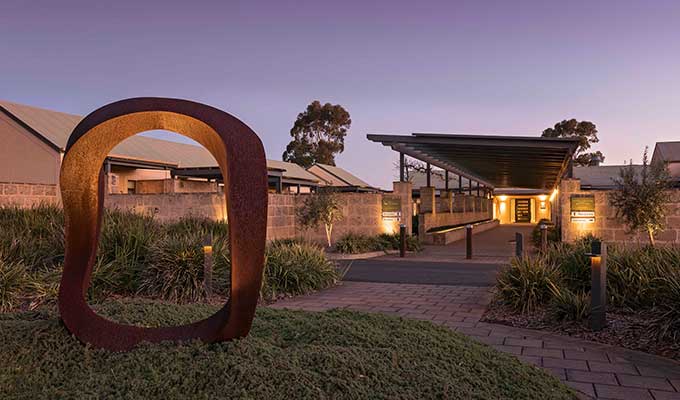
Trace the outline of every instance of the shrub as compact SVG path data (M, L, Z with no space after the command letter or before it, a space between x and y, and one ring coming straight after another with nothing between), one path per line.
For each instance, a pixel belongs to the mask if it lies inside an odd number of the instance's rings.
M545 258L540 257L536 258L523 257L512 259L509 266L500 271L497 280L498 295L501 301L514 309L523 313L528 313L533 311L540 305L546 303L550 296L550 284L554 283L559 281L561 277L557 269L551 264L547 263Z
M338 240L335 245L335 251L339 253L349 254L353 254L385 250L385 243L381 243L377 238L365 235L352 233L348 233Z
M591 280L590 259L588 255L591 249L588 241L584 239L573 243L555 243L550 245L545 255L545 259L548 264L553 265L559 270L566 286L570 290L574 292L589 291L591 284Z
M105 286L113 292L121 294L134 293L138 290L142 274L151 261L151 249L160 234L161 226L150 216L137 214L129 211L107 211L104 217L102 230L99 242L98 255L98 262L93 271L96 278L108 281ZM107 271L111 273L110 277L103 276Z
M662 287L658 300L658 304L652 311L654 317L648 329L652 335L662 340L667 339L674 341L680 340L680 307L677 306L680 304L680 270L677 270L661 278L658 278Z
M181 303L201 300L205 298L205 291L203 278L204 274L203 234L198 233L184 235L176 234L167 234L157 242L151 251L152 260L145 272L140 287L140 292L164 299Z
M26 299L28 291L30 287L30 279L25 267L17 262L11 261L6 261L0 258L0 312L6 312L13 309Z
M28 209L23 209L16 207L0 207L0 253L4 254L7 261L23 264L25 268L36 271L45 268L51 268L62 263L64 255L64 217L63 212L60 208L50 205L41 205Z
M400 248L400 237L399 233L393 234L384 233L376 236L370 236L353 233L348 233L336 242L335 251L339 253L349 254L353 254L376 251L397 250ZM422 245L417 236L406 236L406 247L408 251L413 251L417 252L422 250Z
M334 264L326 258L324 250L319 246L307 243L291 243L274 241L267 246L265 271L263 279L262 296L266 299L272 299L284 295L297 295L304 294L331 286L336 283L339 277Z
M547 241L549 245L552 243L556 243L561 240L561 236L560 229L551 221L547 219L541 219L536 226L532 229L532 243L536 248L540 248L541 244L541 232L540 225L547 225Z
M549 306L552 316L561 321L580 321L586 319L590 314L591 298L589 294L583 291L575 293L566 287L559 287L555 282L550 282L549 287L551 298Z

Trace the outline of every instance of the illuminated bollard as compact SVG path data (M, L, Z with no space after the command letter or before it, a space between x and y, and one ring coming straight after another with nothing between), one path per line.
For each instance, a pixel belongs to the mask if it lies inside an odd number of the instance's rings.
M598 240L594 240L591 245L591 253L588 254L591 260L591 328L594 332L603 329L606 325L606 254L606 244Z
M472 257L472 233L473 227L471 224L467 224L469 225L466 225L466 259L471 259Z
M209 298L212 294L212 282L213 260L212 233L205 236L203 243L204 261L204 286L206 294Z
M401 258L405 257L406 249L406 228L405 224L400 224L400 256Z
M541 240L541 252L543 252L543 253L547 252L547 242L548 244L547 235L547 225L545 224L541 224L540 226Z
M516 232L515 237L515 255L518 259L519 258L523 257L524 253L524 241L523 234L519 232Z

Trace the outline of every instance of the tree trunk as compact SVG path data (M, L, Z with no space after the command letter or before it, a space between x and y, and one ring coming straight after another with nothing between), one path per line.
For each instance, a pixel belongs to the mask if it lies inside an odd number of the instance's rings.
M328 247L331 247L331 243L332 225L330 224L326 224L325 227L327 239Z
M655 242L653 229L649 228L648 229L648 234L650 242L650 244L653 248L655 246Z

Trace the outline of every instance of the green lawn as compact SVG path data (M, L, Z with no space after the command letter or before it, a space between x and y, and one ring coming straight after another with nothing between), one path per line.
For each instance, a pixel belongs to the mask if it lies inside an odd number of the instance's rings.
M536 368L522 364L514 358L472 341L463 336L427 322L410 321L392 317L344 311L317 313L287 311L262 308L258 312L252 332L248 338L234 342L208 345L199 343L144 345L129 353L112 353L83 346L66 331L53 310L0 315L0 399L72 398L159 399L215 398L227 399L576 399L575 394L556 379ZM99 307L99 312L122 322L155 326L186 322L204 317L216 309L212 305L174 305L136 300L110 303Z

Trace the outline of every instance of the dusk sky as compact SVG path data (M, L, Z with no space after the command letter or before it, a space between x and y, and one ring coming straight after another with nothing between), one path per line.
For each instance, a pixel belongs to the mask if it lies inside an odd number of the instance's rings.
M680 140L680 1L445 1L441 2L389 1L372 3L364 1L263 2L135 1L93 2L2 0L0 4L0 99L84 115L112 101L137 96L179 97L206 103L236 115L257 132L265 144L268 158L281 159L294 119L312 100L342 104L354 120L343 152L336 163L374 185L388 188L395 176L393 151L366 140L366 133L391 133L432 132L536 136L559 120L571 118L596 122L606 164L620 164L631 158L638 163L645 144L652 149L655 141Z

